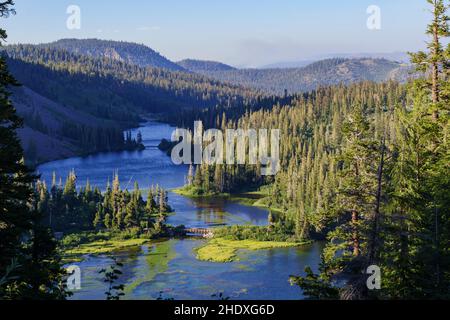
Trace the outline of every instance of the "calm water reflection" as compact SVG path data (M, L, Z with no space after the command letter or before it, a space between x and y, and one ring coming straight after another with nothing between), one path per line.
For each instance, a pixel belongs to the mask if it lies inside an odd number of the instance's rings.
M158 297L160 290L167 297L178 299L210 299L212 294L222 292L234 299L298 299L302 298L300 290L288 284L288 275L300 273L307 264L316 269L319 262L320 252L320 245L316 244L300 248L278 249L249 252L244 251L240 252L240 261L231 263L222 264L199 261L195 259L195 248L201 245L204 240L185 240L169 240L153 245L116 253L124 263L124 273L122 280L127 289L126 299L153 299ZM50 185L53 172L64 181L70 170L76 170L78 186L84 186L87 180L104 191L114 172L118 171L123 188L132 188L135 180L143 190L157 184L167 189L183 186L187 172L187 166L175 166L167 155L160 151L157 146L162 138L170 138L173 128L166 124L150 122L140 127L146 149L139 152L106 153L57 161L41 165L38 170L44 180ZM193 227L240 224L267 225L267 210L242 205L223 198L213 199L188 199L170 192L169 201L176 214L168 218L168 223ZM79 264L82 270L82 290L74 295L73 299L104 299L105 286L97 270L110 264L110 257L99 257L88 257ZM134 130L132 134L136 135L138 130Z
M288 279L291 274L300 274L305 265L318 266L321 247L318 243L299 248L290 248L255 251L241 251L239 255L240 261L229 263L215 263L199 261L195 258L195 248L201 244L203 240L170 240L150 247L146 247L116 254L124 264L124 274L121 279L127 289L126 299L155 299L159 296L159 292L163 292L163 297L179 300L186 299L210 299L213 294L220 292L233 299L261 299L265 300L278 299L289 300L302 298L301 291L296 287L290 286ZM98 274L98 269L109 266L111 259L104 257L89 257L79 264L82 270L82 290L74 295L73 299L104 299L104 293L105 286ZM159 245L169 246L168 252L158 256L159 263L149 263L149 258Z

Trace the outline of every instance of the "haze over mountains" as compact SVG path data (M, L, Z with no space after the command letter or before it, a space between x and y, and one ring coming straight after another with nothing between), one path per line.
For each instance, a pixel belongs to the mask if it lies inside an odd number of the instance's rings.
M367 81L381 82L391 80L396 80L402 82L408 77L409 69L406 65L384 59L361 58L355 59L334 58L315 62L302 68L274 69L242 69L220 70L197 70L197 72L216 80L258 89L267 92L275 94L283 94L286 90L289 94L313 90L319 86L332 85L342 83L347 84L356 82Z
M172 63L153 51L147 50L142 46L131 44L122 50L124 43L115 43L99 41L100 45L92 47L92 41L74 41L69 40L47 45L18 45L8 46L1 49L7 56L7 63L12 73L23 86L14 92L13 99L19 112L25 120L25 128L19 132L28 159L36 163L77 155L95 152L120 150L124 145L122 130L138 126L142 114L180 111L185 108L207 108L219 105L231 107L243 105L256 99L257 91L218 82L188 71L180 72L181 67ZM167 67L163 68L152 67L156 63ZM139 62L143 66L125 61ZM86 54L75 53L77 50ZM153 54L149 59L148 53Z
M60 50L66 50L71 53L96 58L105 58L141 67L161 68L166 70L200 74L214 80L264 91L270 94L282 94L286 91L291 94L315 89L318 85L331 85L341 83L345 84L367 80L377 82L391 80L403 82L408 76L409 69L405 62L408 56L404 53L377 53L339 54L327 56L319 60L300 61L296 63L276 64L270 68L248 69L239 69L221 62L187 59L177 62L172 62L154 50L144 45L127 42L122 42L93 39L63 39L52 43L39 45L39 47ZM393 59L385 59L389 56Z
M312 63L322 60L336 58L357 59L361 58L384 59L408 64L410 60L410 56L405 52L390 52L388 53L338 53L322 55L315 56L309 57L305 59L292 61L282 61L261 66L256 69L290 68L299 68L304 67Z
M64 39L48 44L7 46L0 49L7 54L9 66L13 74L24 87L14 91L13 98L17 109L25 120L25 127L20 133L28 157L40 162L91 152L114 150L121 147L121 130L137 125L142 114L175 112L188 108L200 110L214 107L246 109L261 104L264 97L281 96L313 90L320 86L358 82L367 80L378 82L390 80L404 81L408 75L409 67L401 63L378 58L335 58L314 62L301 68L239 69L219 62L188 59L175 63L148 47L140 44L92 39L81 40L73 39Z

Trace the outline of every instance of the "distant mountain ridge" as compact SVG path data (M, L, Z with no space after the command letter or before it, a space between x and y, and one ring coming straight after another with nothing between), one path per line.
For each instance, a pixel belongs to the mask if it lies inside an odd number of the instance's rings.
M174 71L185 71L184 68L166 58L151 48L144 45L128 42L93 39L62 39L55 42L39 45L42 47L47 47L55 49L63 49L76 54L84 55L96 58L108 58L130 64L133 64L142 67L149 67L162 68Z
M317 61L322 60L320 59L316 60L306 60L292 61L280 62L266 65L258 67L257 69L283 69L300 68L304 67Z
M237 70L237 69L229 65L219 62L215 61L201 60L190 59L186 59L178 62L176 63L185 69L194 72L201 72L224 71Z
M313 90L320 86L332 85L341 83L348 84L353 82L368 81L383 82L381 81L396 80L402 82L408 78L409 67L401 60L405 57L405 53L391 53L390 57L400 59L396 61L383 58L383 54L344 54L339 57L329 58L315 62L307 61L282 65L278 67L262 69L238 69L220 62L194 59L185 59L176 63L164 57L151 48L144 45L128 42L93 39L63 39L55 42L39 45L38 47L56 50L65 50L74 54L96 58L106 58L141 67L149 67L185 73L193 73L208 77L212 80L259 90L272 94L282 94L287 90L289 94Z
M410 63L410 57L408 53L404 52L389 52L385 53L381 52L379 53L339 53L320 55L309 57L301 60L297 60L281 61L260 66L257 67L257 69L292 68L301 68L318 61L330 59L335 58L358 59L365 58L380 59L384 59L397 62L404 63Z
M363 58L354 59L338 58L318 61L301 68L271 69L238 69L220 62L187 59L175 64L147 46L132 43L91 39L84 40L64 39L52 43L36 45L8 45L0 48L0 54L5 54L10 71L24 86L22 90L14 90L14 103L25 122L25 128L19 132L28 159L32 159L36 162L47 161L90 152L114 150L121 146L123 138L122 130L136 126L144 113L187 114L201 115L204 109L222 108L227 110L236 109L235 116L246 109L271 106L281 99L287 99L283 93L294 94L314 90L321 86L368 81L381 82L391 80L405 81L409 75L410 66L385 59Z
M66 49L43 45L11 45L0 48L0 54L5 55L9 69L14 76L23 86L13 92L12 100L19 113L24 119L25 126L19 133L27 161L34 164L67 157L102 151L116 151L125 146L123 130L137 126L141 119L140 115L148 113L177 113L184 109L200 110L218 105L232 107L255 102L260 94L255 90L221 83L196 73L176 71L153 67L142 67L104 55L96 56L79 54Z
M335 58L318 61L301 68L275 69L239 69L224 71L199 71L199 73L219 81L252 88L275 94L283 94L286 90L290 93L295 93L313 90L319 86L323 86L339 84L347 84L364 81L369 81L380 82L392 80L403 82L407 79L409 75L410 67L404 64L384 59L364 58L353 59L339 58Z

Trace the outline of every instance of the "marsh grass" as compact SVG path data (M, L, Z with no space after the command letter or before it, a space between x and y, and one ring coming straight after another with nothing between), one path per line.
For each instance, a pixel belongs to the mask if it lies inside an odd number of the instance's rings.
M237 254L238 250L264 250L276 248L285 248L302 246L308 243L306 242L284 242L268 241L246 240L231 240L223 238L216 238L211 240L204 246L197 249L197 259L204 261L223 263L236 261L240 261Z
M113 252L134 247L138 247L151 241L148 239L128 239L124 240L120 239L121 240L104 240L96 241L89 243L80 244L80 245L64 251L64 261L80 261L84 255L96 255L109 254Z

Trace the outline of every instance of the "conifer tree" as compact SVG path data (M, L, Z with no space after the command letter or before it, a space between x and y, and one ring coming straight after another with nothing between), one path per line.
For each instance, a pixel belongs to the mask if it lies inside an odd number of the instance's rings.
M31 216L27 207L27 202L31 195L31 191L30 184L34 179L24 164L23 157L23 151L16 133L16 129L20 128L22 123L10 101L10 94L8 90L11 86L18 85L15 80L8 71L5 58L1 55L0 60L0 206L1 210L0 219L0 275L3 276L13 260L22 254L22 249L21 236L30 228L31 220ZM0 5L0 19L7 17L14 12L13 5L13 1L3 1ZM2 45L6 38L6 31L0 27L0 45ZM5 287L9 284L5 284L0 289L0 298L3 296Z
M197 165L195 170L194 183L193 183L195 187L200 188L202 188L203 184L202 172L201 169L200 165Z
M149 217L154 213L154 209L156 208L156 203L154 197L154 190L153 185L149 190L147 197L146 208L146 212Z
M224 183L223 170L223 166L219 164L217 164L215 165L214 176L214 180L215 188L216 192L221 193L224 191Z
M429 72L430 76L422 79L418 82L421 86L425 85L429 93L429 98L431 102L429 105L429 111L431 112L433 120L437 121L441 112L444 110L449 111L449 106L442 99L445 95L448 87L447 76L444 71L449 68L449 58L448 54L450 45L445 49L442 43L443 38L449 37L450 31L448 22L449 20L447 13L449 6L444 0L426 0L431 6L431 12L433 17L431 23L428 25L426 33L432 38L428 44L429 52L421 51L417 53L411 53L411 60L418 71L424 73Z
M24 273L21 277L18 283L18 296L11 298L16 299L47 300L62 300L70 295L66 290L63 280L66 275L66 271L62 266L62 262L58 252L57 243L49 229L43 225L43 214L39 210L36 203L32 211L32 225L29 234L29 241L25 247L26 259L23 260L23 267Z
M446 12L449 7L439 0L427 0L432 6L433 20L426 32L432 36L428 53L422 52L412 55L412 61L423 74L421 78L414 80L408 87L408 96L404 95L395 106L394 117L389 111L394 105L393 96L389 97L390 105L379 110L370 110L374 116L354 117L353 126L344 125L343 148L338 165L340 175L327 181L338 186L337 200L330 209L336 213L333 224L338 224L328 236L329 241L325 250L319 276L315 275L308 268L306 277L292 277L292 282L302 287L310 297L355 299L376 298L405 299L416 298L448 298L450 260L447 248L450 240L449 223L450 219L449 206L450 198L448 194L450 179L448 134L449 130L448 108L450 101L446 93L448 89L448 54L441 47L441 39L448 36L448 29ZM368 292L364 274L367 266L373 264L380 267L382 274L382 290ZM345 280L345 285L335 286L336 275ZM337 134L332 140L340 140Z
M16 133L17 129L21 127L22 123L11 103L9 88L18 84L8 71L5 58L0 55L0 240L0 277L7 276L0 286L0 299L41 299L64 299L66 295L59 287L63 274L56 252L56 246L48 229L42 225L43 218L38 209L38 204L34 202L32 210L29 206L32 200L32 190L31 185L36 179L25 166L23 159L23 151ZM14 2L10 0L0 1L0 19L6 17L15 12L13 8ZM47 198L45 185L40 184L40 193L36 197L40 203L40 208L45 209ZM0 46L5 40L7 35L5 30L0 27Z
M387 272L385 294L395 297L414 298L443 298L448 297L450 258L447 248L450 238L450 232L448 222L450 218L448 192L442 192L449 189L449 146L448 142L450 97L446 94L448 86L448 70L449 58L442 46L442 40L449 36L448 16L447 15L448 5L439 0L429 1L433 18L427 30L432 39L429 45L429 52L420 52L412 55L412 61L419 71L423 72L422 78L416 79L410 86L412 110L399 107L396 110L398 122L399 139L395 145L397 156L395 165L390 169L393 180L390 191L392 200L389 209L392 215L386 223L393 232L385 235L389 238L383 251L383 255L386 262L395 260L396 264L386 263L384 268Z
M159 193L159 213L162 214L167 213L168 209L168 200L166 191L164 189L160 188Z
M104 219L104 224L107 229L112 229L113 227L112 215L110 213L106 213Z
M211 185L210 178L209 165L205 164L200 167L200 171L202 176L202 183L203 181L202 188L206 194L211 192Z
M187 180L187 184L188 186L192 186L194 182L194 168L192 164L190 164L188 174Z

